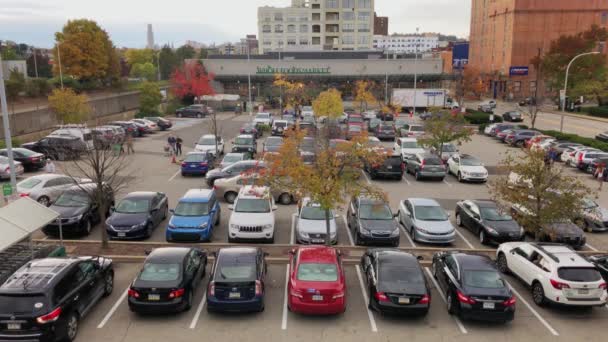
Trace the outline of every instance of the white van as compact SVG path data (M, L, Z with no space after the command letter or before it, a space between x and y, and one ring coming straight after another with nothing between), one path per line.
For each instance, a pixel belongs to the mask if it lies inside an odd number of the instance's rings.
M63 125L58 127L58 129L50 133L49 136L71 136L79 138L80 140L84 142L88 149L94 149L94 144L93 135L90 129L83 125Z

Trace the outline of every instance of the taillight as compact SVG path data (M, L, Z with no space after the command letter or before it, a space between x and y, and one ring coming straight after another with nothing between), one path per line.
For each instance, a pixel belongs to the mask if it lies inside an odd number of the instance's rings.
M418 302L418 304L430 304L430 296L429 296L425 294Z
M582 162L583 158L583 154L581 152L579 155L578 161L579 159L579 162Z
M186 167L187 165L187 163L183 162L181 164L182 167Z
M550 278L550 282L552 286L556 289L560 290L566 288L570 288L570 286L568 284L562 283L558 281L551 279Z
M403 163L399 164L401 165L401 170L402 172L405 171L405 164Z
M291 296L296 297L302 299L303 297L303 296L300 291L295 290L291 290L290 293Z
M57 321L62 311L61 307L59 307L48 314L41 316L36 319L39 324L44 324L52 322Z
M467 296L462 293L463 292L457 291L457 298L459 302L468 304L472 305L476 303L476 301L470 297Z
M29 195L29 193L20 193L20 195L18 196L23 197L28 197Z
M255 283L255 295L257 296L261 296L263 294L262 291L262 285L260 281L258 280L256 280Z
M514 296L510 298L509 299L504 301L503 304L503 305L507 307L514 306L516 302L516 298Z
M389 299L384 292L376 292L375 295L376 300L380 302L387 302L391 301Z
M6 167L5 170L5 172L9 172L10 171L10 167Z
M423 159L420 166L420 169L423 169L425 165L425 160Z
M574 156L576 152L572 152L568 154L571 156L572 158Z
M208 290L208 296L213 297L215 296L215 286L214 281L212 281L209 283Z
M209 165L205 162L203 162L199 164L201 165L199 166L207 166Z
M332 300L333 298L334 300L337 299L342 298L346 295L345 294L344 292L338 292L340 293L336 293L332 296Z
M214 185L213 188L214 192L215 191L217 190L217 186Z
M415 134L412 132L408 132L407 136L408 134L408 136L412 136Z
M244 129L240 129L240 133L242 134L246 131Z
M140 295L137 291L133 289L129 289L128 292L128 296L134 298L139 298L140 296Z
M605 283L601 283L599 286L600 289L602 289L606 290L607 288L607 283L603 282Z
M185 289L183 288L179 288L181 289L174 290L170 292L169 297L171 299L182 297L185 293Z

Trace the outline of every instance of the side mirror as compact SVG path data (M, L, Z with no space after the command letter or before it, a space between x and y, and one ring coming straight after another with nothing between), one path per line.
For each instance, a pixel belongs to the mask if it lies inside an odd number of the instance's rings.
M230 210L234 210L234 205L229 205L228 208Z
M294 255L296 251L295 249L292 249L288 251L289 256L290 255Z
M272 211L275 211L279 208L275 205L272 206Z
M175 211L174 209L170 209L169 211L172 215L173 213L174 215Z
M419 255L419 256L416 257L418 261L420 261L424 260L424 257Z
M111 207L110 208L110 212L115 212L116 210L117 209L113 206Z
M448 218L452 217L451 216L451 213L447 212L446 213Z

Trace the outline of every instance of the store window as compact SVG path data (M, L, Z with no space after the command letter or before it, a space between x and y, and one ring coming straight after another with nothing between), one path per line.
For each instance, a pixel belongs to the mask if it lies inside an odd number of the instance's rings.
M536 92L537 85L536 81L530 81L530 86L529 84L530 90L531 94L532 93Z
M513 90L516 94L517 93L521 92L521 81L515 81L513 84Z

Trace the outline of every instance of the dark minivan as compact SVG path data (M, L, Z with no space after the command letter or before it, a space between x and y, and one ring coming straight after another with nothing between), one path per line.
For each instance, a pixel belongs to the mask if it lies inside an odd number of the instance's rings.
M398 180L402 179L404 171L404 165L400 156L398 155L388 156L381 164L372 165L366 164L365 169L369 174L371 179L382 178L393 178Z

